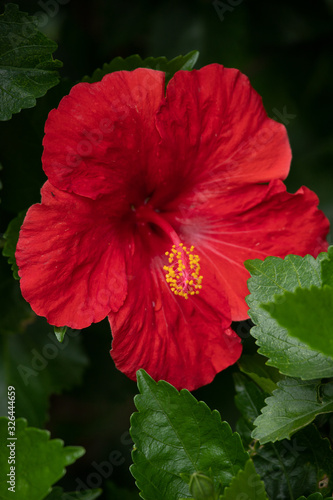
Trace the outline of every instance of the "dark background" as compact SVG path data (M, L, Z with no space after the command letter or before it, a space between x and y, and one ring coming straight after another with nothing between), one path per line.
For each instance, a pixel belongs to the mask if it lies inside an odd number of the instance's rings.
M39 190L45 179L40 162L43 126L48 112L73 85L116 56L124 57L137 53L143 57L164 55L169 58L197 49L201 52L196 68L214 62L237 68L248 75L254 88L261 94L268 115L286 125L293 153L291 172L286 184L292 193L304 184L319 194L321 210L333 221L333 140L332 136L333 104L332 92L333 86L333 1L273 0L211 2L207 0L157 1L107 1L57 0L35 2L19 1L20 10L39 16L45 34L60 45L54 56L65 63L60 71L64 81L39 100L36 109L23 111L8 122L0 123L0 157L2 165L2 215L0 232L4 232L7 224L19 212L40 199ZM131 445L128 437L129 417L134 410L133 397L137 390L136 385L115 369L109 355L111 339L109 324L105 321L82 332L82 340L91 364L84 374L83 385L61 396L52 396L47 426L54 437L61 438L69 445L76 444L86 447L87 454L70 468L66 477L61 483L69 491L79 486L78 477L89 487L99 486L94 465L109 460L111 451L118 451L125 462L104 473L105 479L130 488L135 486L129 471ZM238 415L233 403L234 391L231 368L217 376L212 384L195 392L195 396L221 412L222 417L234 426ZM239 331L245 340L247 350L254 350L253 342L248 337L248 327L243 325Z

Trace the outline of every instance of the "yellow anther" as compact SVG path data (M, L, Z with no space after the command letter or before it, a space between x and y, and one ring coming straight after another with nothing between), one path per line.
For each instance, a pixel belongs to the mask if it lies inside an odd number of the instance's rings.
M198 255L193 254L194 246L191 246L189 250L187 248L183 243L179 243L176 249L176 245L173 245L170 252L165 252L165 255L168 256L169 265L163 266L163 269L166 273L166 281L169 285L171 290L174 294L187 299L191 296L198 294L202 287L201 283L203 278L200 274L200 259Z

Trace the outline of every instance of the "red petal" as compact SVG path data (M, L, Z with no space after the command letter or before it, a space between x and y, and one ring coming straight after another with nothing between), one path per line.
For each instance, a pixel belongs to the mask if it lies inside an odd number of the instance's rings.
M124 257L118 239L114 237L114 229L108 217L108 209L105 199L103 204L75 195L65 193L46 182L42 189L42 204L33 205L29 210L22 226L16 252L16 258L21 278L20 284L23 295L37 314L46 317L49 323L58 326L69 326L73 328L83 328L106 317L110 310L117 311L124 302L127 291Z
M221 283L230 303L232 320L237 321L248 317L248 307L244 299L248 295L247 280L250 276L242 263L248 259L263 259L268 256L275 256L283 258L288 254L304 255L309 254L315 257L321 252L327 250L328 245L325 238L329 230L329 222L321 211L317 209L318 199L314 193L305 187L300 188L295 194L288 194L284 185L281 181L274 181L268 186L253 186L229 192L226 200L221 199L219 203L215 200L205 207L201 207L201 213L196 216L193 214L192 222L196 236L193 242L202 259L215 270L215 276ZM204 216L205 208L210 215L209 218Z
M237 185L268 182L274 179L284 179L289 171L291 153L286 130L284 126L268 118L263 106L261 98L251 86L247 77L235 69L229 69L214 63L199 70L177 72L167 86L166 102L162 105L157 117L157 127L162 139L159 156L168 158L167 170L175 185L182 184L183 191L192 189L211 192Z
M51 183L60 189L95 199L103 194L118 193L119 198L119 190L135 203L137 198L142 201L151 188L145 172L147 163L153 163L155 156L154 146L160 139L154 124L156 112L164 96L164 73L147 69L138 69L132 72L123 71L108 74L99 82L93 84L81 83L73 87L69 95L63 98L58 108L50 112L45 128L43 167Z
M174 295L166 283L162 269L166 257L156 257L151 264L149 258L144 256L147 252L147 243L137 244L133 257L132 269L129 273L129 290L125 303L117 313L109 315L113 338L111 354L118 368L134 381L137 369L144 368L155 380L164 379L179 389L184 388L193 390L212 381L216 374L236 362L241 353L240 339L230 328L229 307L224 295L214 277L210 278L208 269L205 278L205 285L200 294L187 300Z

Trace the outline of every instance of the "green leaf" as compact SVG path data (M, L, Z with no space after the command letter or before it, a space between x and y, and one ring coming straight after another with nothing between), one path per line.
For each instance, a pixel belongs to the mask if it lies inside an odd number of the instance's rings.
M235 431L240 435L244 448L248 450L250 456L251 458L251 451L253 440L251 435L252 433L253 427L244 417L240 417L236 423L235 427Z
M240 373L234 373L233 375L236 393L235 400L236 407L238 408L242 416L237 422L236 427L236 431L240 434L244 447L250 448L249 453L251 457L254 441L252 437L252 432L254 428L253 423L255 419L259 416L261 408L265 405L265 393L256 384Z
M323 285L327 285L333 287L333 245L328 248L327 258L322 261L321 265L322 281Z
M312 422L317 415L324 413L328 413L333 411L333 382L322 384L319 380L311 381L303 381L299 379L286 378L278 383L278 389L273 392L273 396L269 397L265 400L266 406L262 408L262 414L255 420L254 424L257 428L252 432L252 437L259 440L262 444L288 438L297 431Z
M21 227L27 211L23 211L16 217L11 221L4 235L5 240L4 244L3 253L2 251L3 256L8 257L8 263L11 264L11 268L13 272L13 275L16 280L19 280L18 267L16 263L15 254L19 233Z
M49 39L38 30L38 23L36 19L18 10L18 6L14 4L5 4L5 13L0 16L0 120L4 121L10 119L13 113L18 113L21 109L33 107L36 103L36 98L43 96L49 89L57 84L59 80L58 73L55 69L61 67L62 63L52 58L52 53L57 49L57 44Z
M54 333L58 341L58 342L62 343L64 339L67 330L67 326L59 327L54 326Z
M86 490L82 492L64 492L63 488L59 487L52 488L51 493L47 495L44 500L94 500L102 494L102 490L98 489L90 490Z
M51 485L60 479L65 473L65 467L73 463L85 453L83 447L64 447L63 441L56 439L50 440L50 433L44 430L28 427L25 419L17 419L15 423L15 435L16 441L12 439L8 440L8 429L12 429L9 425L8 418L0 417L0 442L8 444L0 448L0 470L5 472L3 478L0 483L0 498L4 500L28 500L42 500L51 490ZM13 491L9 491L7 480L10 470L15 473L15 497ZM9 465L8 461L10 456L16 461ZM13 466L15 469L9 469Z
M286 292L274 302L262 306L282 327L286 328L289 334L317 351L329 356L333 359L333 288L324 284L323 288L312 287L308 289L297 288L293 293Z
M130 432L135 445L132 455L134 464L131 471L136 480L142 496L145 500L174 500L181 497L189 498L189 488L181 476L200 472L207 473L211 470L210 476L216 488L229 485L232 479L245 464L249 456L244 450L239 436L232 432L227 422L221 422L221 416L215 409L212 413L205 403L199 402L186 390L178 391L164 380L156 383L142 369L137 374L138 385L141 395L135 396L135 402L138 412L132 415Z
M252 460L248 460L245 466L244 470L239 471L236 477L234 477L229 487L226 487L220 500L234 500L238 498L246 498L246 500L268 500L264 484L256 471Z
M258 417L260 410L265 404L265 393L258 388L256 384L250 381L245 377L238 373L234 373L233 376L236 390L235 403L237 407L248 423L253 424L254 420Z
M304 446L305 449L303 453L307 455L308 461L312 464L316 464L316 484L312 491L316 491L325 497L329 496L333 496L333 453L330 442L327 438L322 438L318 430L314 425L310 425L309 427L299 433L299 444Z
M262 445L257 441L251 440L250 454L255 466L256 470L264 482L268 496L272 499L279 498L286 498L294 500L301 495L309 495L315 491L322 491L323 481L326 476L332 476L333 464L333 454L328 440L322 438L313 424L298 432L289 440L284 439L273 444L269 443ZM237 396L236 402L243 416L240 421L242 428L253 429L253 416L258 416L263 405L264 394L255 384L247 379L244 375L236 374L235 381ZM333 484L329 484L327 490L329 494ZM250 405L245 402L249 399L251 401Z
M323 480L329 476L332 478L333 463L332 460L333 454L328 440L321 438L317 429L312 424L296 434L291 440L284 440L274 444L268 444L258 447L253 458L256 469L265 483L267 493L271 499L280 498L286 498L293 500L301 495L309 495L316 491L320 491L326 494L332 494L332 482L323 489Z
M67 390L80 383L84 369L88 363L88 359L81 348L80 335L79 331L70 330L61 344L57 341L51 328L44 319L38 318L33 324L28 326L24 334L20 334L0 337L0 415L7 415L6 401L7 386L12 385L16 390L16 416L27 418L30 425L42 427L47 419L50 395Z
M96 69L91 77L87 76L83 78L83 82L93 83L101 80L106 74L121 70L131 71L137 68L148 68L166 72L166 83L170 80L175 73L180 70L192 70L199 56L199 51L193 51L184 56L178 56L172 60L168 61L166 57L157 57L159 58L150 57L143 59L138 55L133 55L126 58L118 57L114 58L110 63L105 63L102 69Z
M268 364L279 369L281 373L293 377L299 377L305 380L316 379L333 376L333 360L315 350L311 349L306 345L288 334L287 330L280 326L261 305L278 300L276 296L281 296L287 291L293 292L298 287L309 288L313 285L321 287L321 261L327 257L327 253L322 253L315 259L309 255L303 258L295 255L289 255L284 259L269 257L262 261L256 259L245 263L246 268L250 271L251 277L248 281L248 286L251 293L247 298L247 302L250 308L249 314L252 320L257 326L251 329L251 335L255 337L260 348L258 352L269 358Z
M310 425L293 436L291 440L283 440L274 444L266 444L256 448L256 451L252 458L254 462L256 469L264 481L269 498L286 498L293 500L301 495L309 495L316 491L320 491L326 494L332 494L333 452L327 439L322 439L318 431L314 425ZM323 479L330 476L330 483L323 489Z
M243 355L239 361L239 367L241 371L247 375L260 387L266 392L271 393L277 388L276 382L277 382L283 378L277 369L266 364L267 360L265 357L256 353L257 354L251 355Z
M305 497L303 496L298 498L297 500L322 500L323 498L323 497L320 492L319 494L318 492L316 493L309 495L311 496Z

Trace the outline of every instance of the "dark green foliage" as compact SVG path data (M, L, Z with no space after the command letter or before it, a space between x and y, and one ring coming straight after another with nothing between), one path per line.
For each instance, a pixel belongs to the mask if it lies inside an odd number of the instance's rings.
M20 11L16 4L6 4L4 14L0 16L0 120L9 120L13 113L18 113L21 109L35 106L37 98L43 96L48 90L59 82L59 77L56 69L62 66L61 62L52 58L52 53L57 49L57 44L46 37L38 30L38 24L37 20Z
M175 72L182 70L192 70L199 56L199 51L193 51L184 56L178 56L169 61L166 57L157 57L159 58L150 57L143 59L138 55L133 55L126 58L118 57L114 58L109 64L105 63L102 69L96 69L91 77L85 76L82 81L91 83L99 81L107 74L116 71L131 71L138 68L147 68L162 71L166 73L166 83L171 79Z

